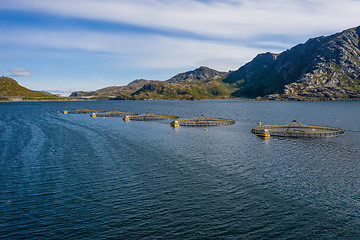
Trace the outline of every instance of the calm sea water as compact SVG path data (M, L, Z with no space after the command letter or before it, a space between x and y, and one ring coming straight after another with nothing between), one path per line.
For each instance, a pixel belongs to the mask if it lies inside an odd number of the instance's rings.
M0 103L0 238L13 239L360 239L360 102L264 102L233 100L210 100L206 101L110 101L76 102ZM208 116L234 119L237 124L230 126L202 128L181 127L177 129L170 128L169 121L147 122L130 121L126 123L120 118L92 118L88 115L64 115L57 112L80 108L144 112L164 114L177 114L184 118L194 117L204 114ZM284 124L295 119L306 124L333 126L343 128L346 134L334 138L318 139L292 139L278 138L262 139L251 133L250 129L260 121L266 124Z

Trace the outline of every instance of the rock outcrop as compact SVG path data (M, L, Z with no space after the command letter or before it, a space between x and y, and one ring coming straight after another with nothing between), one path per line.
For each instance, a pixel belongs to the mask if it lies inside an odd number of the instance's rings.
M360 46L359 42L360 32L360 27L356 27L327 37L321 37L310 39L306 43L298 45L278 55L270 53L260 54L253 60L236 71L230 73L228 77L224 79L224 82L235 85L239 89L231 94L236 97L257 98L275 100L337 100L360 99Z

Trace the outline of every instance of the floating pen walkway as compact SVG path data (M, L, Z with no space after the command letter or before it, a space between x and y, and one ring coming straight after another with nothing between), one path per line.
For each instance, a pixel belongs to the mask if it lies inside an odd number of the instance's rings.
M190 119L186 119L176 120L171 122L171 126L175 127L184 126L200 127L209 126L213 126L230 125L235 123L235 121L230 119L221 119L209 118L203 115L199 116L201 117Z
M162 120L166 120L175 118L179 118L179 116L175 115L161 115L153 114L149 112L148 113L140 115L138 115L128 116L124 117L124 121L134 120L141 121L147 121Z
M305 137L309 138L318 137L330 137L339 135L344 133L342 129L337 128L333 127L320 126L316 126L301 124L295 120L287 124L281 125L262 125L259 122L259 126L255 127L250 131L255 134L261 137L268 137L272 136L285 137Z
M138 115L138 113L132 112L122 112L115 110L108 112L103 112L97 113L95 112L90 115L93 117L122 117L134 115Z
M83 109L79 109L77 110L68 111L66 110L62 113L65 114L86 114L91 113L106 112L105 110L95 110Z

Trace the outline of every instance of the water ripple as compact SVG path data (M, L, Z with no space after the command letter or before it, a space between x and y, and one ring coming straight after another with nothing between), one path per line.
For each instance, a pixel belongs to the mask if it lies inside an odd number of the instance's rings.
M251 102L235 100L220 101L113 101L0 104L0 215L0 238L11 239L95 239L157 239L356 239L360 234L360 164L358 160L360 134L356 131L348 131L344 136L328 139L292 139L272 138L264 140L250 133L251 127L259 121L267 121L271 123L287 122L293 119L312 121L318 123L356 130L359 123L358 104L354 102L334 103ZM186 117L193 117L200 112L210 116L236 119L236 125L210 128L206 132L201 128L170 128L168 121L152 122L125 122L117 118L91 118L86 115L67 115L57 114L57 110L84 108L115 110L177 114ZM299 119L303 109L311 113L312 118ZM345 112L352 112L352 118L344 118Z

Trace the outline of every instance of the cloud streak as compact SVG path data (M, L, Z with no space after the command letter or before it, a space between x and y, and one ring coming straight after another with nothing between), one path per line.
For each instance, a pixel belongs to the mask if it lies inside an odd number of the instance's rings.
M359 25L358 11L360 7L360 0L271 0L184 0L180 1L166 0L66 0L56 1L34 0L1 0L0 14L0 50L6 61L2 61L2 69L9 69L12 77L31 76L34 71L25 69L39 69L36 79L42 78L41 87L46 83L68 81L68 86L76 84L101 85L101 77L105 76L113 82L120 78L125 83L137 78L165 79L184 70L190 70L203 65L222 71L235 70L259 54L268 51L279 53L312 37L326 35ZM63 67L53 67L61 63ZM13 68L21 65L23 69ZM54 86L57 90L62 87Z
M251 1L247 0L229 1L218 1L218 0L202 2L193 0L174 1L166 0L124 0L120 1L108 0L97 1L93 0L79 0L75 1L69 0L55 1L31 0L2 0L1 9L32 11L75 18L91 19L130 24L171 31L182 31L210 37L240 39L252 37L263 34L283 34L294 35L309 34L319 31L333 31L350 27L358 23L358 9L360 9L360 2L356 0L329 1L325 0L295 0L291 1L283 0L277 0L269 1L265 0Z
M32 70L27 70L23 68L11 68L13 69L9 69L5 71L10 74L8 75L11 77L29 77L33 75L31 74L38 71Z
M110 0L76 0L49 1L37 0L2 0L1 9L41 13L77 19L99 20L115 23L128 24L171 32L180 32L180 34L164 34L157 32L144 32L136 30L125 32L114 32L103 30L96 30L87 28L73 29L69 26L64 29L47 30L43 29L24 28L4 29L1 34L0 41L23 46L33 46L63 49L73 49L122 56L133 64L139 64L139 67L165 67L169 68L191 66L205 62L213 63L212 67L224 70L225 64L229 64L228 68L236 68L248 61L258 53L266 51L280 52L299 42L288 42L281 37L288 36L299 36L308 35L314 37L313 32L334 32L351 27L357 23L360 1L352 0L331 1L323 0L275 0L271 1L263 0L254 1L244 0L211 0L207 1L185 0L181 1L161 0L124 0L120 1ZM271 40L267 38L273 36Z
M14 30L3 31L3 35L0 39L0 43L5 44L15 44L23 46L53 49L62 49L76 51L92 52L96 54L103 54L111 56L124 57L128 65L134 65L145 68L178 68L186 66L196 66L208 64L211 67L221 70L235 69L256 55L259 51L259 48L255 48L229 44L225 44L214 41L206 41L190 39L175 38L149 34L145 36L136 34L121 34L103 33L88 31L52 31L29 29L25 31L20 29ZM21 75L21 70L17 68L19 76ZM266 51L266 49L260 49L262 51Z

